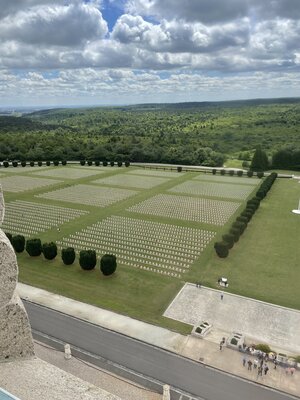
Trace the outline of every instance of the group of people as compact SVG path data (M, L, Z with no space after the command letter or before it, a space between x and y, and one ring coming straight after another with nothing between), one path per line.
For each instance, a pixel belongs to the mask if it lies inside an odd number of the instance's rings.
M249 371L255 370L257 370L257 376L260 376L267 375L269 368L267 363L264 359L263 357L259 358L258 357L253 360L249 359L248 360L246 356L244 356L242 360L243 366L248 368Z

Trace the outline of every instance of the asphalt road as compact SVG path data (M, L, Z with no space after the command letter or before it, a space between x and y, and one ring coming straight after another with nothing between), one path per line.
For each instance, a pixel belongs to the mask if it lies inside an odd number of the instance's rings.
M197 397L207 400L286 400L295 398L234 377L206 367L201 364L142 342L114 332L36 304L24 301L25 307L28 313L32 329L48 335L118 364L144 375L158 380L180 389Z

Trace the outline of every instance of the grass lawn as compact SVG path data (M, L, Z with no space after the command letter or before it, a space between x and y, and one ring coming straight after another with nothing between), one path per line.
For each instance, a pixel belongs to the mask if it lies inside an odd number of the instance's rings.
M77 262L72 266L64 266L59 257L53 261L46 261L43 257L31 258L25 252L19 255L20 281L35 286L63 295L180 332L185 334L191 331L190 326L162 317L164 311L186 281L192 282L201 281L204 286L217 287L217 277L226 276L229 280L229 290L239 294L294 308L300 309L300 299L298 285L300 278L300 246L298 246L300 226L300 217L291 213L292 208L297 208L299 199L299 183L295 180L278 179L265 199L241 238L231 251L228 259L219 259L214 252L212 241L181 279L173 278L119 264L115 275L106 279L99 271L99 263L94 271L82 271ZM240 207L223 227L204 223L152 215L146 215L129 212L128 208L159 194L166 194L169 189L195 177L195 173L174 173L174 177L164 181L157 186L147 189L137 188L135 195L106 207L99 207L47 199L35 196L52 190L56 190L73 185L84 184L99 186L91 181L112 177L116 175L132 173L134 168L107 168L99 170L99 175L85 176L76 180L69 178L69 171L64 178L55 177L61 181L52 186L34 189L19 193L5 192L6 203L15 199L83 210L89 213L61 225L59 231L54 228L36 235L44 242L60 240L111 215L119 216L214 231L218 240L222 234L228 231L230 225L243 207L240 200ZM20 169L19 175L34 176L31 171L24 172ZM1 177L10 175L1 170ZM81 168L77 165L66 168ZM253 193L249 197L255 193L257 187L253 187ZM39 167L34 167L32 171L37 171Z
M292 213L292 209L298 208L299 194L299 184L297 180L277 179L269 193L252 219L243 235L231 251L227 259L221 259L213 255L208 260L201 272L201 278L204 284L212 285L218 276L226 276L230 283L229 291L250 297L292 308L300 309L300 296L299 292L300 272L299 262L300 256L299 236L300 230L300 216Z

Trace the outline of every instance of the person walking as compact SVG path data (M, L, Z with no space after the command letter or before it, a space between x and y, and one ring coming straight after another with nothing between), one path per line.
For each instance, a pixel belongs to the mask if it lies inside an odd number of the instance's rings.
M244 368L246 365L247 359L245 355L242 360Z
M252 368L252 362L249 358L248 363L248 370L250 370L251 372Z
M260 376L262 376L262 367L260 366L258 366L257 378Z
M223 300L224 297L224 293L222 291L220 296L221 300Z
M253 364L254 369L256 369L258 366L259 362L257 358L255 358Z
M264 373L266 376L269 369L267 364L265 364L264 369Z

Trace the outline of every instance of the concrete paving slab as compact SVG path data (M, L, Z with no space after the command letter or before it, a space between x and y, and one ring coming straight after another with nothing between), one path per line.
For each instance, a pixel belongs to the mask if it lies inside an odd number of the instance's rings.
M204 287L198 288L193 284L186 283L165 312L164 316L189 324L194 325L202 321L206 321L213 324L213 328L230 333L233 332L239 332L251 339L268 344L276 348L285 349L293 353L300 353L300 311L279 306L221 291ZM221 298L221 293L224 293L223 300Z

